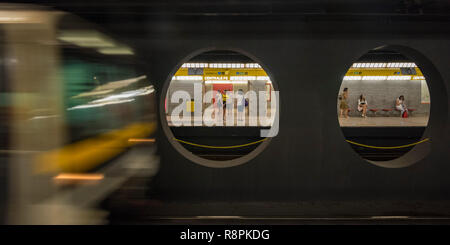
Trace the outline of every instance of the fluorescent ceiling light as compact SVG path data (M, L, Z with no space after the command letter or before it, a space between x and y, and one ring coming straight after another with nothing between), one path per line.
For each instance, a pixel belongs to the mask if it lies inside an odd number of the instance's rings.
M392 62L390 63L356 63L352 64L352 68L398 68L413 67L417 67L415 63L409 62Z
M261 66L259 64L255 63L185 63L180 67L183 68L230 68L234 69L247 68L261 68Z
M208 63L184 63L182 66L182 68L206 68L208 67Z
M259 64L255 63L249 63L245 64L245 67L248 68L261 68L261 66Z
M362 80L386 80L387 77L385 76L364 76L363 75Z
M411 76L344 76L343 80L411 80ZM417 76L419 77L413 79L417 80L422 80L425 78L422 76Z
M268 76L257 76L256 80L270 80Z
M248 84L248 81L238 81L222 80L209 80L204 82L206 83L204 84Z
M411 80L411 76L388 76L387 80Z
M175 80L201 80L199 81L203 80L203 76L193 75L191 76L175 76Z
M363 78L360 76L344 76L344 80L360 80Z
M230 76L230 80L257 80L256 77L257 76Z

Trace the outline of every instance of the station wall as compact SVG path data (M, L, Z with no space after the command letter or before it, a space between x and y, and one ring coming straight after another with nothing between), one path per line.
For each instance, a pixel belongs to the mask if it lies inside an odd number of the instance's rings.
M380 23L376 21L319 21L285 20L281 25L281 20L247 21L222 21L218 19L164 22L147 21L148 35L145 39L129 40L148 63L148 75L157 88L160 98L179 66L202 52L213 50L230 49L245 54L260 64L269 75L276 89L280 91L280 122L278 135L271 140L263 152L243 165L226 168L214 168L202 166L189 160L180 153L164 132L164 121L161 117L160 129L157 139L161 163L160 170L152 183L156 191L170 199L220 200L233 201L277 200L288 201L329 199L334 200L448 200L450 196L450 152L448 148L450 141L449 111L450 73L448 66L450 62L450 26L424 22L392 22ZM336 103L342 80L348 69L357 59L370 50L385 46L393 48L415 62L427 78L431 96L429 123L423 137L430 137L430 141L416 146L412 151L398 159L396 163L412 163L406 167L390 168L377 166L361 158L345 140L336 115ZM160 99L160 109L164 107L164 100ZM395 99L396 93L387 97ZM369 97L369 103L375 100Z
M404 95L405 99L405 103L407 107L417 109L412 113L417 116L428 116L429 114L430 104L422 103L422 89L421 80L348 80L344 80L339 93L342 93L343 88L347 87L349 90L349 99L348 97L349 106L351 110L349 114L351 116L361 115L357 110L358 100L361 93L365 96L368 103L368 108L385 109L383 108L394 109L396 100L400 95ZM377 114L381 116L386 116L385 113L378 112ZM401 113L389 113L392 115L398 115Z

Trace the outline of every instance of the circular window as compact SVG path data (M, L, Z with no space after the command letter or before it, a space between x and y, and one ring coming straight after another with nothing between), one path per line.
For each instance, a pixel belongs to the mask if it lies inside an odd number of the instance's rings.
M343 79L337 99L337 112L339 119L339 123L346 140L357 153L364 159L381 166L388 167L398 167L408 165L419 159L408 158L407 161L397 162L393 161L404 157L420 144L426 144L429 139L424 134L429 120L431 100L426 78L415 62L397 51L387 48L370 51L357 60L348 70Z
M202 165L212 167L227 167L234 166L244 163L253 158L263 150L278 131L278 93L269 75L257 62L245 55L232 51L211 51L201 53L180 66L166 84L163 91L164 97L161 106L161 116L163 129L174 147L183 155L190 160Z

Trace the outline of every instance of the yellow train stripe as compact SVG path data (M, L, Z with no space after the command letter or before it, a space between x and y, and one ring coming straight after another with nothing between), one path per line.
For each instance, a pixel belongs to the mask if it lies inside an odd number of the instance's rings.
M131 138L127 140L129 141L127 142L131 142L146 143L152 143L156 142L156 139L152 138L153 139L139 138Z
M94 137L67 145L61 148L53 150L40 154L36 158L36 165L35 170L38 173L53 172L84 172L94 168L111 159L121 153L128 147L137 143L128 141L131 138L141 138L146 137L156 131L156 123L137 123L128 126L122 129L116 130Z
M56 176L52 178L56 181L75 180L90 180L95 181L104 179L104 175L102 174L82 173L84 174L70 173L61 173Z

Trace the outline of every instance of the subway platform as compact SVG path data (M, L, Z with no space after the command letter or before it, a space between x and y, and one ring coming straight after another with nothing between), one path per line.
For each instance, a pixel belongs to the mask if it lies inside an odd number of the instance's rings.
M428 123L428 117L424 116L412 116L407 118L395 117L371 117L369 116L365 118L361 117L351 117L347 117L349 118L339 117L339 122L342 127L426 127Z

